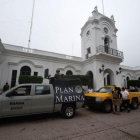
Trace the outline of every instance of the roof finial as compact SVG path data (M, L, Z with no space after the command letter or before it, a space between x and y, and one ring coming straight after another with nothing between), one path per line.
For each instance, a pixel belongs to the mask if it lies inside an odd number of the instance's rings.
M115 21L114 18L113 14L110 18L114 21Z
M97 6L93 9L97 12L98 12L98 8Z

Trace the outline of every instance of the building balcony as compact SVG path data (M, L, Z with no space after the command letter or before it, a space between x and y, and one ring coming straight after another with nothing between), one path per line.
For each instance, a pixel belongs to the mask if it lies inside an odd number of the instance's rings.
M123 59L123 52L113 49L112 48L100 45L101 46L96 47L96 52L97 54L101 53L106 54L113 56L118 57Z

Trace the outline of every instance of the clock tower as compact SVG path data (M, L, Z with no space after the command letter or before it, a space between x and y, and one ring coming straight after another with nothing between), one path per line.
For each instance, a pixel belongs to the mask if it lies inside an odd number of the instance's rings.
M98 8L96 7L95 7L91 17L89 17L87 21L81 29L81 46L83 65L83 74L89 74L92 87L95 89L99 89L101 87L105 85L113 85L115 84L119 86L121 82L120 81L121 77L120 76L120 70L119 66L120 64L123 60L123 52L119 51L117 47L117 38L116 34L118 30L117 29L115 25L115 22L113 14L110 18L98 12Z
M87 21L81 29L81 33L82 53L82 59L85 60L94 55L97 53L97 50L99 46L103 46L118 50L117 49L117 39L116 32L118 31L115 25L114 17L113 15L109 18L102 14L98 12L98 11L97 7L95 7L93 12L92 13L92 17L89 17Z

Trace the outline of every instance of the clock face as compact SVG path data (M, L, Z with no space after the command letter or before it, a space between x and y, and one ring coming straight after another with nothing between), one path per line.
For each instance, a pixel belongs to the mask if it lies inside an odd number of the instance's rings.
M90 30L88 30L86 34L87 37L90 36Z
M105 26L104 31L104 33L107 34L108 32L108 30Z

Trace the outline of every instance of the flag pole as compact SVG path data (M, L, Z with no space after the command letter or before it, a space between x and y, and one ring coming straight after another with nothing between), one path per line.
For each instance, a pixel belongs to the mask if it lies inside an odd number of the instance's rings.
M32 30L33 22L34 12L35 0L33 0L33 4L32 13L31 22L30 31L28 43L28 48L30 48L30 44L31 40Z
M103 0L102 1L103 11L103 15L105 15L104 12L104 5Z

